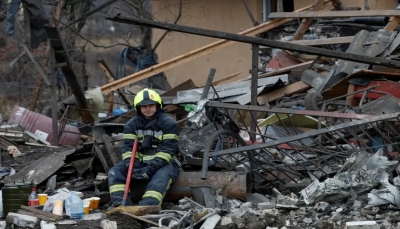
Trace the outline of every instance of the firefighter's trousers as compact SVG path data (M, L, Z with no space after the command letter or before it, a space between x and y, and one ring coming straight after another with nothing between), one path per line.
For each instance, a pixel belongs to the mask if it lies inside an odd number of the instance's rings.
M161 205L164 197L171 184L175 182L178 176L179 172L179 166L175 162L171 162L156 171L156 173L149 179L143 196L139 203L139 205L145 206L150 205ZM128 169L124 162L122 161L109 170L108 177L108 183L110 191L110 194L113 206L117 206L121 205L123 197L128 170ZM135 163L134 169L139 169L147 165L141 161L140 163ZM130 192L126 201L126 206L131 206L133 205ZM130 189L135 187L135 183L143 181L138 181L132 178L131 185Z

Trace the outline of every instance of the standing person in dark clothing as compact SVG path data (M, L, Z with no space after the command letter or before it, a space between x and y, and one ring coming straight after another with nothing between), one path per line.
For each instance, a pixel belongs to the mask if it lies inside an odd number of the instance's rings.
M162 110L162 101L160 95L153 90L148 89L144 89L135 96L133 105L137 112L137 116L134 117L127 122L124 127L122 153L122 157L123 161L111 168L108 175L108 179L110 194L113 206L119 206L122 202L124 189L130 161L134 140L138 138L139 144L135 159L134 169L132 175L133 183L143 181L148 181L145 192L138 205L161 205L164 197L171 184L175 182L179 173L179 163L175 156L178 152L179 133L176 122ZM132 206L133 204L130 198L126 202L126 206Z

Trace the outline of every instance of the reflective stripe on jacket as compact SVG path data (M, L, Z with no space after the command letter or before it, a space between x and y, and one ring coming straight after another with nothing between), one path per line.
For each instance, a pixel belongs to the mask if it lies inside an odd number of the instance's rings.
M135 139L139 138L139 146L135 158L146 161L150 160L156 157L163 159L169 163L177 153L178 149L179 133L176 122L169 116L161 111L159 111L152 120L149 120L140 115L135 116L126 123L124 127L122 153L123 160L131 157L133 144ZM146 135L151 135L158 139L158 146L153 150L142 150L141 145ZM151 125L151 121L156 119L156 125Z

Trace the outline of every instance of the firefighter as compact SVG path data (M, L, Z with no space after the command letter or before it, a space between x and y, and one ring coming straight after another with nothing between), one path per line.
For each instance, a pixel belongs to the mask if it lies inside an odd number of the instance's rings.
M137 115L128 121L124 126L122 152L122 161L110 169L108 176L109 189L113 207L121 205L133 146L134 141L137 137L139 141L138 149L135 156L134 169L132 175L132 183L144 181L148 182L143 196L138 205L146 206L149 205L161 205L164 197L171 184L175 182L179 173L179 162L175 157L178 152L178 148L179 134L176 122L162 110L162 101L160 95L154 91L146 88L141 91L135 96L133 105L137 112ZM133 206L130 196L126 201L126 206Z

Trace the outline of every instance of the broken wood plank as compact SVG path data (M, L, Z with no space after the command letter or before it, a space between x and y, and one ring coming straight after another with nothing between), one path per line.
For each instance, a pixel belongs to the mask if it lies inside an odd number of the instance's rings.
M284 97L282 96L290 95L307 90L312 87L311 86L301 81L299 81L278 89L263 95L257 96L257 100L260 105L263 105L269 102L272 102L277 100L278 99Z
M302 40L290 41L289 43L304 45L313 46L325 45L342 44L347 44L351 43L354 37L355 36L344 36L346 37L328 38L324 39L308 40Z
M58 215L47 212L41 210L31 206L26 206L22 205L21 204L20 209L32 212L36 214L44 216L49 218L53 221L58 219L62 219L63 217Z
M303 19L303 20L293 36L292 40L299 40L303 38L305 31L309 28L312 23L314 19L315 18L305 18L307 19ZM315 0L313 6L314 4L312 11L319 11L322 7L324 5L324 1L322 0Z
M107 77L109 83L115 81L116 79L116 78L110 70L108 66L104 60L98 60L98 64L99 66L103 71ZM132 106L132 102L127 96L121 89L117 89L118 94L120 95L122 99L127 105Z
M395 16L397 17L391 17L388 23L384 28L384 30L388 31L392 31L396 29L398 26L400 22L400 16Z
M168 105L164 107L165 114L166 113L174 113L178 111L181 107L177 105Z
M307 62L302 63L295 65L294 65L284 68L279 69L275 71L261 74L260 73L259 78L262 78L269 77L284 73L288 72L296 68L301 67L305 67L311 64L314 61L309 61Z
M31 216L38 218L42 220L49 221L55 221L52 218L44 216L44 215L37 214L33 212L28 211L19 209L17 212L19 214Z
M110 167L109 166L106 159L105 158L101 149L97 144L97 142L95 142L93 146L94 149L97 157L98 157L100 161L103 166L103 167L107 174L108 172Z
M356 106L357 105L353 98L354 98L354 94L352 95L350 95L346 96L346 104L353 106ZM347 94L351 94L351 93L355 92L356 86L353 84L349 84L348 87Z
M159 213L161 209L161 207L159 206L153 205L155 206L120 206L112 209L106 212L105 214L108 216L115 212L128 213L137 216L141 216L150 214L155 213Z
M318 11L296 12L274 12L269 14L268 17L270 19L294 18L335 18L356 17L367 17L388 16L392 17L396 16L400 16L400 11L398 10L362 10L360 11Z
M105 145L110 159L112 163L112 166L115 166L118 162L118 160L115 153L114 149L113 149L110 136L107 134L102 134L102 138Z
M8 176L2 181L11 183L23 180L28 183L33 182L40 184L43 182L61 168L65 164L65 160L68 155L73 154L76 150L76 148L66 147L65 151L54 153L45 156L33 161L27 166L13 175Z
M345 53L341 51L300 45L287 43L285 42L255 37L241 35L237 34L193 27L174 24L135 17L131 17L121 16L120 13L111 18L107 18L113 21L123 22L129 24L138 24L142 26L167 30L216 38L231 40L254 45L261 45L304 53L341 59L343 61L350 61L360 63L362 63L364 67L371 64L394 67L400 68L400 61L396 60L377 57L370 55L363 55L354 53L347 50ZM373 35L375 40L378 35L377 33ZM390 43L385 43L381 40L380 43L388 45ZM357 34L366 33L362 30ZM357 37L361 37L358 34ZM381 31L381 36L383 35Z
M222 39L215 42L189 52L166 61L160 63L151 67L127 76L122 79L120 79L102 86L101 89L103 94L104 94L117 89L149 77L177 66L190 61L209 54L221 48L226 47L235 43L235 41ZM269 21L241 32L238 34L242 35L253 36L265 32L269 30L277 27L293 20L294 19L284 19L278 20ZM313 5L310 5L297 10L295 12L301 12L309 9ZM327 0L325 0L325 4L331 1Z
M110 92L108 95L107 102L108 102L107 109L107 117L111 116L113 112L114 102L114 92Z
M150 224L154 226L158 226L156 227L160 226L158 224L154 222L149 220L142 217L127 213L128 212L123 212L121 213L129 216L137 220Z

